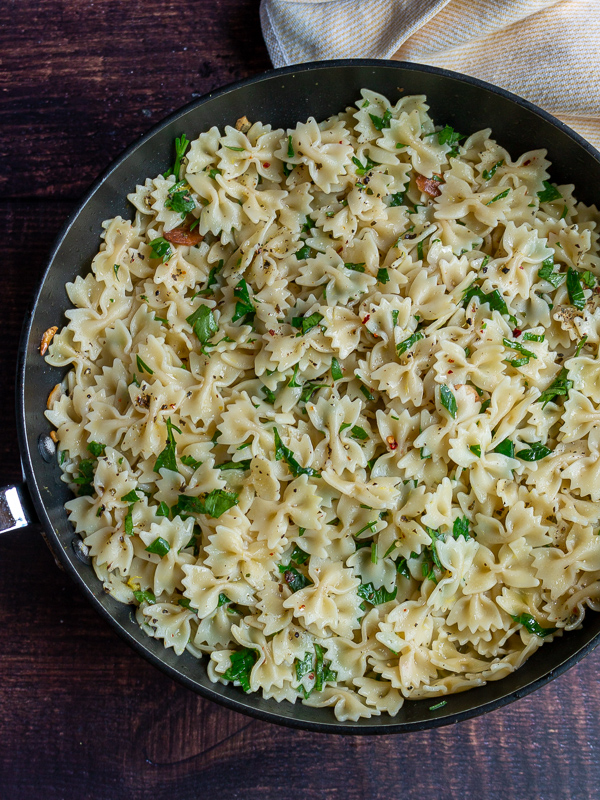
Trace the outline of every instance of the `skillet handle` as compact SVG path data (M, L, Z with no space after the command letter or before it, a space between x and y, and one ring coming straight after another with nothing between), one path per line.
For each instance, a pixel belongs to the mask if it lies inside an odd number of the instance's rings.
M20 528L25 527L38 521L32 504L28 490L25 484L20 484L0 488L0 533L16 530Z

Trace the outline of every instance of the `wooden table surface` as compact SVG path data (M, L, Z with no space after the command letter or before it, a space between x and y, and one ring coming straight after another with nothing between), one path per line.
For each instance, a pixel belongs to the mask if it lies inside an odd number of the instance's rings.
M348 738L299 732L255 721L207 702L170 680L131 651L89 607L67 575L58 570L36 527L0 537L0 799L5 800L70 798L182 800L205 796L219 800L260 800L464 798L515 800L574 800L600 797L598 718L600 711L600 650L536 694L486 716L446 728L396 737ZM0 485L21 480L14 416L14 375L20 326L55 236L89 184L128 145L167 114L209 90L270 68L258 23L258 0L5 0L0 5L0 231L2 246L2 327L0 415Z

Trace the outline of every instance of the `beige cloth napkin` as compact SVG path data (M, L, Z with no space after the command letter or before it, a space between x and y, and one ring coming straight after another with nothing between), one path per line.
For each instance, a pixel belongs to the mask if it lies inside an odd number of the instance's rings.
M446 68L484 79L530 100L558 117L600 149L600 0L261 0L261 19L264 37L275 66L338 58L380 58L410 61Z

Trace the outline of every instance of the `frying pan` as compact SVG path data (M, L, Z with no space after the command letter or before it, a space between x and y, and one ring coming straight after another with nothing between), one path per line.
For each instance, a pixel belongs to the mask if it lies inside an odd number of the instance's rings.
M539 649L519 670L501 680L447 698L446 704L439 708L436 700L407 701L395 719L386 715L356 722L337 722L331 710L265 700L257 694L244 694L241 688L210 683L203 665L187 651L180 657L143 633L133 618L132 607L119 603L104 592L67 517L63 504L72 496L60 478L61 472L48 436L49 426L44 416L46 396L62 376L39 355L39 343L46 328L65 323L63 312L70 306L64 284L87 272L99 246L102 221L119 214L128 219L133 214L125 195L147 176L162 173L171 161L173 139L185 132L190 139L212 126L233 125L241 115L280 127L292 126L310 116L321 120L355 102L362 86L381 92L395 102L401 93L426 94L435 124L449 124L465 135L490 126L496 139L515 157L528 149L547 148L552 165L552 181L575 184L577 198L592 205L600 178L600 153L570 129L536 106L485 82L440 69L392 61L348 60L322 62L273 71L209 94L177 112L132 145L95 184L60 234L24 326L20 348L17 381L17 421L25 484L0 491L0 530L11 530L39 520L54 555L98 611L132 647L166 674L203 696L228 707L268 721L320 732L344 734L391 734L438 726L469 718L504 705L544 685L590 652L600 642L600 615L589 611L582 627Z

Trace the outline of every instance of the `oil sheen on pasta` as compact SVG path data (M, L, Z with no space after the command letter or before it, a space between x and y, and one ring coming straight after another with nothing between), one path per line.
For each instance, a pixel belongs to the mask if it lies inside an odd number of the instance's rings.
M575 201L572 186L554 184L545 150L528 151L515 160L484 130L467 137L430 119L424 96L402 96L395 104L367 89L355 106L318 124L313 118L285 132L259 122L200 133L170 176L149 178L130 195L136 217L108 220L90 274L66 285L73 307L46 360L69 370L46 415L56 430L63 477L77 496L66 504L72 522L85 541L99 579L117 600L136 605L139 625L177 653L208 654L208 675L277 700L331 708L340 721L397 713L406 699L439 697L501 678L519 667L541 645L581 624L586 606L600 607L600 411L598 211ZM196 246L176 244L174 229L204 237Z

